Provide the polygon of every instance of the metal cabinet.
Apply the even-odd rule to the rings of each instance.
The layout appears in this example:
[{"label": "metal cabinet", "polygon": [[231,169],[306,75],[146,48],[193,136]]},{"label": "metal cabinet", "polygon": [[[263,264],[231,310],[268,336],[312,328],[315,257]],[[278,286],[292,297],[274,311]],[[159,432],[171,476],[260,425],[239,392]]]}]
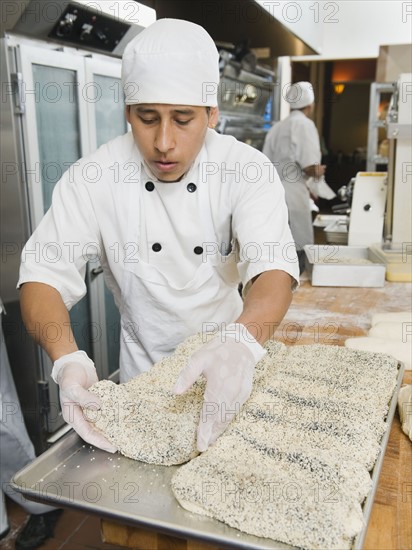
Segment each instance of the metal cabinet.
[{"label": "metal cabinet", "polygon": [[[38,452],[46,449],[48,436],[64,425],[60,410],[56,384],[50,380],[51,363],[46,354],[34,345],[21,323],[16,286],[22,247],[49,207],[54,186],[71,164],[94,150],[103,143],[127,131],[120,77],[120,59],[7,35],[1,42],[1,58],[3,91],[2,106],[2,182],[2,254],[0,291],[8,313],[3,322],[10,361],[28,429]],[[84,349],[95,361],[99,377],[116,379],[118,375],[120,316],[110,293],[106,287],[97,260],[89,264],[86,276],[87,294],[70,312],[74,334],[80,349]]]},{"label": "metal cabinet", "polygon": [[241,63],[234,61],[228,52],[221,51],[220,66],[221,72],[218,97],[219,101],[219,123],[216,129],[219,133],[231,135],[244,142],[262,151],[265,138],[271,123],[271,113],[267,113],[268,107],[272,104],[274,89],[274,73],[257,65],[252,72],[243,68]]},{"label": "metal cabinet", "polygon": [[390,100],[394,90],[394,85],[390,83],[372,83],[370,91],[370,99],[368,129],[367,160],[367,171],[376,171],[378,165],[382,165],[386,166],[388,163],[388,154],[380,154],[379,145],[386,137],[386,113],[389,106]]}]

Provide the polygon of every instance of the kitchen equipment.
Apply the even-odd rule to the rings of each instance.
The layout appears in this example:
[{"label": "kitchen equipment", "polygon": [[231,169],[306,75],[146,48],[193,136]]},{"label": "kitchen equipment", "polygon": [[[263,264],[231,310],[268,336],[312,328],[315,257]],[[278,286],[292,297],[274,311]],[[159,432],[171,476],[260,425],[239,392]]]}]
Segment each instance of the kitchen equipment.
[{"label": "kitchen equipment", "polygon": [[383,287],[385,279],[385,266],[381,259],[370,248],[349,246],[333,245],[307,245],[304,247],[305,253],[306,269],[308,272],[312,285],[316,286],[369,287]]},{"label": "kitchen equipment", "polygon": [[352,246],[367,246],[382,240],[387,192],[387,172],[358,172],[355,178],[351,178],[350,182],[338,190],[338,195],[343,202],[332,206],[332,211],[338,214],[344,213],[349,216],[345,227],[343,223],[337,223],[325,230],[327,243],[348,244]]},{"label": "kitchen equipment", "polygon": [[359,172],[356,176],[354,184],[349,223],[348,242],[349,246],[355,246],[359,245],[366,246],[381,240],[383,232],[384,217],[386,200],[387,186],[387,172]]},{"label": "kitchen equipment", "polygon": [[324,229],[325,234],[327,243],[332,244],[342,244],[347,245],[348,241],[348,220],[347,218],[343,220],[336,220],[328,224]]},{"label": "kitchen equipment", "polygon": [[219,133],[231,135],[244,142],[260,150],[262,149],[265,137],[270,126],[271,113],[267,113],[267,108],[271,103],[274,86],[274,72],[258,65],[237,61],[234,54],[224,49],[220,49],[220,64],[221,76],[218,95],[219,111],[219,122],[216,129]]},{"label": "kitchen equipment", "polygon": [[314,227],[324,228],[334,223],[339,222],[343,222],[347,223],[348,219],[347,215],[343,214],[318,214],[315,219],[313,223]]},{"label": "kitchen equipment", "polygon": [[3,31],[14,33],[44,41],[50,41],[112,55],[120,58],[127,43],[142,30],[156,20],[156,14],[155,10],[138,2],[130,2],[126,0],[119,0],[115,2],[108,2],[104,0],[58,0],[24,0],[19,2],[8,2],[4,4],[2,11],[1,26]]},{"label": "kitchen equipment", "polygon": [[386,265],[386,280],[394,282],[412,282],[412,242],[399,243],[401,244],[389,243],[372,245],[370,248],[373,253],[379,258],[382,263]]},{"label": "kitchen equipment", "polygon": [[[387,167],[388,172],[387,185],[387,197],[384,221],[383,235],[376,232],[376,239],[368,243],[386,266],[386,277],[388,281],[412,282],[412,173],[411,169],[412,163],[412,100],[410,92],[410,85],[412,74],[400,74],[398,81],[389,86],[390,95],[386,115],[379,120],[379,125],[386,130],[388,149]],[[370,120],[376,115],[378,102],[372,101],[374,93],[380,89],[384,90],[384,84],[374,83],[371,88]],[[376,140],[376,130],[369,128],[372,135],[369,140]],[[364,223],[374,218],[376,224],[377,217],[373,218],[365,216]],[[349,238],[349,244],[355,241]],[[364,226],[364,232],[369,230]]]},{"label": "kitchen equipment", "polygon": [[[344,204],[332,206],[332,210],[337,214],[350,210],[350,216],[348,245],[380,246],[383,260],[391,271],[388,276],[391,281],[407,281],[412,279],[412,271],[410,267],[410,254],[403,254],[411,242],[412,228],[412,173],[411,169],[412,131],[412,98],[410,92],[410,85],[412,74],[400,74],[398,81],[390,84],[372,83],[368,135],[368,170],[374,170],[377,164],[387,164],[387,172],[361,172],[346,186],[344,186],[337,192]],[[386,130],[385,148],[387,144],[388,156],[384,158],[376,155],[378,130]],[[376,118],[380,109],[382,113]]]},{"label": "kitchen equipment", "polygon": [[348,214],[318,214],[313,222],[313,227],[323,229],[326,241],[329,244],[347,244],[347,231],[349,220]]}]

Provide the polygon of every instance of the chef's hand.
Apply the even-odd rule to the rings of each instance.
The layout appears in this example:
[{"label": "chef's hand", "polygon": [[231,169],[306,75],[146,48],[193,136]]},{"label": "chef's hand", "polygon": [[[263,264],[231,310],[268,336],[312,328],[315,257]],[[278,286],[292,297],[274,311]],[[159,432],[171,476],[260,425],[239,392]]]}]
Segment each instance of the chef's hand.
[{"label": "chef's hand", "polygon": [[325,175],[326,169],[326,165],[315,165],[315,177],[318,178],[319,178]]},{"label": "chef's hand", "polygon": [[326,165],[314,164],[304,168],[303,170],[308,177],[312,177],[318,179],[325,175],[326,169]]},{"label": "chef's hand", "polygon": [[190,357],[187,365],[181,372],[173,389],[175,394],[182,394],[191,387],[202,373],[206,379],[206,386],[202,411],[197,436],[197,447],[200,452],[205,451],[225,430],[235,415],[251,394],[254,369],[256,364],[266,352],[247,330],[244,325],[236,323],[229,325],[215,336],[210,342],[204,345]]},{"label": "chef's hand", "polygon": [[117,450],[105,437],[94,429],[93,425],[86,420],[83,412],[82,407],[96,410],[100,409],[101,405],[99,398],[87,390],[91,386],[98,381],[98,378],[94,364],[84,351],[77,351],[61,357],[53,364],[52,377],[60,388],[60,399],[63,418],[80,436],[83,440],[97,447],[112,453]]}]

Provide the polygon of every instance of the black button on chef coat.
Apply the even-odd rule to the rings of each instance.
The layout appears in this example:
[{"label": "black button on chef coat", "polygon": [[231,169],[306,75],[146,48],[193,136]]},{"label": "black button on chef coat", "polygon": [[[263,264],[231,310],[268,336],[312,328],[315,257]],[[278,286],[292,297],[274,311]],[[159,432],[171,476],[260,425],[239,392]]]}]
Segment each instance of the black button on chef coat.
[{"label": "black button on chef coat", "polygon": [[198,255],[201,255],[203,252],[203,248],[200,246],[196,246],[194,249],[194,253]]},{"label": "black button on chef coat", "polygon": [[146,190],[150,192],[152,192],[153,191],[155,187],[153,183],[154,182],[148,181],[145,185]]},{"label": "black button on chef coat", "polygon": [[154,243],[152,246],[152,250],[155,252],[159,252],[162,248],[162,247],[160,243]]},{"label": "black button on chef coat", "polygon": [[187,186],[187,188],[188,192],[192,193],[196,191],[197,187],[194,183],[189,183]]}]

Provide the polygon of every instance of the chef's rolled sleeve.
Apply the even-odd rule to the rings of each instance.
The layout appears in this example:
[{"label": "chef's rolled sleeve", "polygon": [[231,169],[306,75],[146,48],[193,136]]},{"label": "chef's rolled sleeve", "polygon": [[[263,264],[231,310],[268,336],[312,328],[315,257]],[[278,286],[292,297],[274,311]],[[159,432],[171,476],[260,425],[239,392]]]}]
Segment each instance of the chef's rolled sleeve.
[{"label": "chef's rolled sleeve", "polygon": [[299,283],[299,272],[295,244],[288,223],[288,213],[284,196],[284,188],[275,169],[263,154],[257,152],[254,160],[260,171],[259,177],[252,181],[242,181],[241,192],[237,194],[236,201],[233,210],[233,224],[234,234],[239,246],[239,255],[238,270],[245,292],[252,278],[269,270],[281,270],[287,272],[295,280],[294,287]]},{"label": "chef's rolled sleeve", "polygon": [[43,283],[53,287],[60,293],[65,304],[69,311],[87,292],[85,281],[86,264],[89,259],[100,255],[102,250],[98,228],[89,194],[85,186],[81,183],[72,181],[72,176],[67,172],[56,185],[53,192],[52,205],[26,244],[22,252],[18,288],[23,284],[29,282]]},{"label": "chef's rolled sleeve", "polygon": [[315,125],[311,120],[306,117],[301,123],[299,127],[299,130],[293,137],[296,149],[296,160],[303,170],[313,165],[320,164],[321,160],[321,153],[319,135]]}]

